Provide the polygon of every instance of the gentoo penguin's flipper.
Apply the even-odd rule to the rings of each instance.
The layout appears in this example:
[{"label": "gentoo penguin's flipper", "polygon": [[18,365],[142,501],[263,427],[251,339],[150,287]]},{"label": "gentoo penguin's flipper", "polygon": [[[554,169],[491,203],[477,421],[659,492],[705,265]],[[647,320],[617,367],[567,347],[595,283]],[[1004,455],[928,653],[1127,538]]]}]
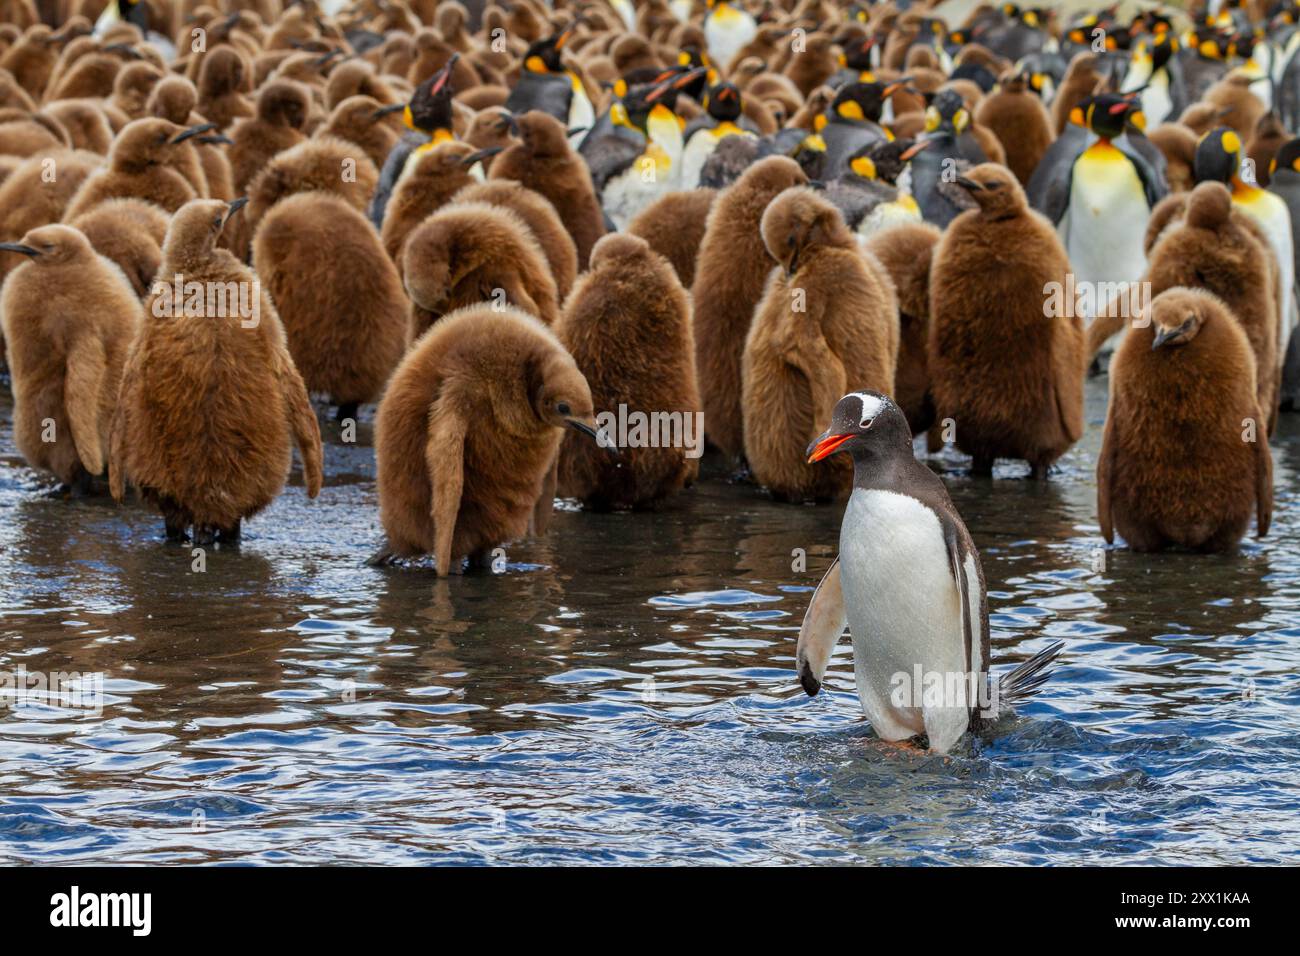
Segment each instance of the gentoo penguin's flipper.
[{"label": "gentoo penguin's flipper", "polygon": [[543,479],[542,488],[532,514],[530,524],[530,533],[535,536],[543,535],[547,530],[553,512],[554,500],[557,482],[559,454],[558,447],[555,456]]},{"label": "gentoo penguin's flipper", "polygon": [[1116,448],[1114,435],[1113,414],[1108,412],[1103,431],[1102,444],[1097,463],[1097,504],[1100,529],[1107,544],[1112,544],[1114,539],[1113,524],[1111,512],[1111,487],[1113,460]]},{"label": "gentoo penguin's flipper", "polygon": [[[1262,537],[1267,534],[1270,526],[1273,507],[1273,480],[1272,476],[1273,466],[1267,440],[1258,440],[1254,442],[1256,461],[1256,503],[1257,537]],[[1256,422],[1263,421],[1262,417],[1257,416]]]},{"label": "gentoo penguin's flipper", "polygon": [[105,350],[98,337],[83,336],[74,342],[68,354],[64,387],[64,401],[71,427],[73,440],[82,464],[92,476],[103,472],[105,461],[100,436],[100,398],[107,369]]},{"label": "gentoo penguin's flipper", "polygon": [[467,431],[467,423],[439,399],[430,415],[425,457],[432,488],[431,517],[434,523],[436,572],[442,576],[451,573],[452,550],[456,521],[462,498],[464,479],[464,444]]},{"label": "gentoo penguin's flipper", "polygon": [[801,685],[809,696],[815,696],[821,688],[821,682],[836,644],[845,631],[847,620],[842,591],[839,557],[838,556],[823,578],[813,595],[801,627],[796,653],[797,671]]},{"label": "gentoo penguin's flipper", "polygon": [[944,526],[945,545],[949,556],[951,571],[960,601],[963,645],[965,653],[965,664],[967,673],[987,667],[987,660],[982,659],[978,661],[974,660],[973,626],[970,601],[970,584],[967,577],[963,552],[954,524],[940,521]]},{"label": "gentoo penguin's flipper", "polygon": [[323,483],[323,453],[319,425],[309,400],[304,383],[283,341],[278,345],[279,357],[278,377],[291,428],[302,458],[304,479],[309,499],[318,495]]},{"label": "gentoo penguin's flipper", "polygon": [[1041,651],[1000,678],[998,700],[1005,703],[1012,703],[1032,697],[1051,676],[1051,672],[1043,670],[1054,662],[1065,645],[1063,641],[1058,641]]}]

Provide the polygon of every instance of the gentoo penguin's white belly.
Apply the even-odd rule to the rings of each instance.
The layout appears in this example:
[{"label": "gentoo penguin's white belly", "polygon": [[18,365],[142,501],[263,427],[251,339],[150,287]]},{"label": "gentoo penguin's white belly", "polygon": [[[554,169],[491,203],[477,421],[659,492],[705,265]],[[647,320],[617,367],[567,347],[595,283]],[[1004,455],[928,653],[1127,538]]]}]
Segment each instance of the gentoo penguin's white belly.
[{"label": "gentoo penguin's white belly", "polygon": [[[967,664],[959,596],[938,516],[915,498],[891,491],[854,489],[845,512],[840,541],[841,580],[846,614],[852,638],[856,684],[863,710],[880,738],[896,741],[926,732],[935,751],[945,752],[965,733],[969,720],[968,699],[924,699],[925,682],[936,678],[944,682],[967,678]],[[966,571],[971,591],[978,591],[978,577],[972,558]],[[972,627],[978,633],[979,594],[972,594]],[[970,669],[980,672],[982,664],[974,657]],[[918,665],[923,683],[916,686]]]},{"label": "gentoo penguin's white belly", "polygon": [[1057,227],[1074,273],[1077,288],[1083,293],[1085,283],[1093,285],[1084,299],[1086,321],[1090,323],[1114,290],[1104,284],[1139,281],[1146,269],[1143,239],[1150,214],[1141,181],[1131,161],[1117,149],[1091,147],[1076,163],[1073,173],[1069,206]]}]

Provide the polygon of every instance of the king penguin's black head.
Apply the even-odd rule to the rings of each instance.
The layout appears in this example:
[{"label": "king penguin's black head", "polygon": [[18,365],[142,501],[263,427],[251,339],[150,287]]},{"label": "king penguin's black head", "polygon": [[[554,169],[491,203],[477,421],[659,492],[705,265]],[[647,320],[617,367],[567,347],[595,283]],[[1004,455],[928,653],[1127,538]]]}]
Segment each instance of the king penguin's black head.
[{"label": "king penguin's black head", "polygon": [[1241,164],[1242,141],[1236,132],[1226,126],[1208,131],[1201,139],[1197,147],[1194,160],[1194,177],[1197,183],[1208,181],[1215,181],[1230,185],[1239,172]]},{"label": "king penguin's black head", "polygon": [[808,462],[814,463],[840,451],[848,451],[856,457],[873,453],[893,453],[902,450],[911,455],[911,433],[905,417],[896,404],[883,394],[868,389],[844,395],[835,406],[829,428],[807,448]]},{"label": "king penguin's black head", "polygon": [[720,122],[733,122],[739,118],[742,112],[741,96],[738,87],[731,83],[725,82],[716,85],[709,90],[706,96],[705,106],[709,116]]},{"label": "king penguin's black head", "polygon": [[459,55],[454,53],[443,67],[416,88],[409,101],[404,119],[410,128],[432,135],[436,130],[450,130],[452,125],[452,86],[450,80]]},{"label": "king penguin's black head", "polygon": [[[1095,95],[1082,103],[1086,124],[1093,133],[1106,139],[1114,139],[1123,133],[1131,117],[1136,116],[1140,111],[1140,100],[1135,97],[1109,93]],[[1140,122],[1135,125],[1141,126]]]},{"label": "king penguin's black head", "polygon": [[527,69],[532,72],[545,73],[563,73],[565,69],[561,57],[563,48],[574,32],[571,27],[549,37],[533,42],[527,50],[524,62]]},{"label": "king penguin's black head", "polygon": [[842,87],[832,102],[829,112],[833,121],[860,121],[865,120],[875,123],[879,122],[883,113],[884,101],[898,89],[903,87],[909,80],[901,80],[888,85],[878,82],[860,82],[848,84]]},{"label": "king penguin's black head", "polygon": [[1289,170],[1300,174],[1300,137],[1288,141],[1278,150],[1271,164],[1270,172],[1275,173],[1281,169]]},{"label": "king penguin's black head", "polygon": [[149,23],[149,10],[146,4],[137,0],[117,0],[118,11],[122,20],[138,27],[144,33],[148,33]]},{"label": "king penguin's black head", "polygon": [[872,66],[871,51],[876,45],[875,36],[863,36],[847,42],[844,48],[844,55],[843,66],[860,72],[870,70]]}]

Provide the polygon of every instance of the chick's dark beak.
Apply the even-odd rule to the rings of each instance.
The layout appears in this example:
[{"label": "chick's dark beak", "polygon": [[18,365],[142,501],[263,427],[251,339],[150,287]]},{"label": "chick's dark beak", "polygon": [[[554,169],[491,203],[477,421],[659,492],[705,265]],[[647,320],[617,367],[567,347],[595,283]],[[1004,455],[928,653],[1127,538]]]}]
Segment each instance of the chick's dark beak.
[{"label": "chick's dark beak", "polygon": [[592,438],[601,447],[606,449],[616,456],[620,453],[615,444],[609,437],[600,431],[592,424],[580,419],[567,418],[564,423],[569,427]]},{"label": "chick's dark beak", "polygon": [[0,251],[12,252],[27,256],[34,258],[40,255],[38,250],[32,247],[20,243],[4,242],[0,242]]},{"label": "chick's dark beak", "polygon": [[245,196],[231,201],[228,205],[228,210],[224,221],[228,222],[236,214],[246,206],[249,201],[249,197]]},{"label": "chick's dark beak", "polygon": [[197,136],[217,128],[217,124],[213,123],[206,123],[187,128],[170,140],[173,145],[181,143],[195,136]]},{"label": "chick's dark beak", "polygon": [[982,191],[984,187],[978,183],[965,177],[959,176],[953,181],[959,186],[969,192]]},{"label": "chick's dark beak", "polygon": [[1171,340],[1179,334],[1180,329],[1164,329],[1157,333],[1153,339],[1151,347],[1152,351],[1159,349],[1164,346]]},{"label": "chick's dark beak", "polygon": [[474,152],[460,161],[463,167],[472,168],[475,164],[487,159],[503,151],[504,147],[498,146],[492,146]]}]

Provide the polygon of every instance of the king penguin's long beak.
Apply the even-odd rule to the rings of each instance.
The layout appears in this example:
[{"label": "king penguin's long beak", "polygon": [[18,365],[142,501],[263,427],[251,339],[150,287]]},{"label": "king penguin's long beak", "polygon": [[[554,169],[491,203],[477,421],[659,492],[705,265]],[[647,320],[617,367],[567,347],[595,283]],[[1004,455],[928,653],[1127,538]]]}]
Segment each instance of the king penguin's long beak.
[{"label": "king penguin's long beak", "polygon": [[231,201],[228,205],[228,210],[223,223],[228,223],[230,219],[246,206],[249,201],[249,197],[244,196]]},{"label": "king penguin's long beak", "polygon": [[32,247],[20,243],[0,242],[0,251],[12,252],[36,258],[40,254],[38,250]]},{"label": "king penguin's long beak", "polygon": [[617,446],[593,425],[579,419],[570,418],[565,420],[566,425],[578,431],[591,437],[601,447],[606,449],[616,456],[620,454]]},{"label": "king penguin's long beak", "polygon": [[467,168],[472,168],[474,165],[503,151],[504,147],[500,146],[495,146],[482,149],[473,153],[461,160],[461,165]]},{"label": "king penguin's long beak", "polygon": [[177,135],[170,141],[173,145],[181,143],[193,137],[210,131],[217,128],[217,123],[206,123],[187,128]]},{"label": "king penguin's long beak", "polygon": [[406,107],[406,103],[396,103],[377,109],[372,115],[373,119],[377,120],[394,113],[402,112]]}]

